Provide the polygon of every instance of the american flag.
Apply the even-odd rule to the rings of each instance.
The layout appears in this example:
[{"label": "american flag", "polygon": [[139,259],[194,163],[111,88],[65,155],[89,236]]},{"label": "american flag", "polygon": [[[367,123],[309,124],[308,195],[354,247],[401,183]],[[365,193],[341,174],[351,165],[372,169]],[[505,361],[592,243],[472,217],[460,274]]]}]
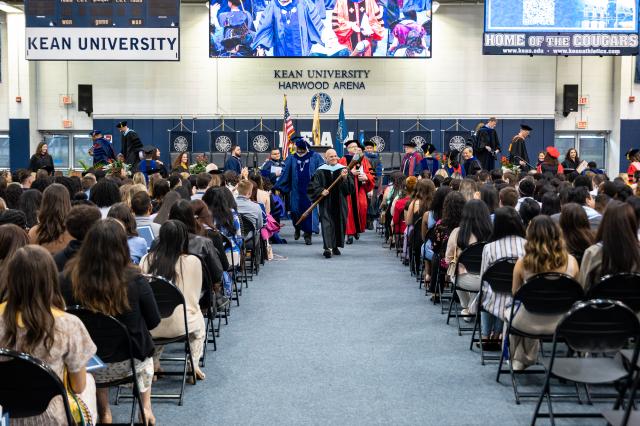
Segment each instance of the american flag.
[{"label": "american flag", "polygon": [[295,130],[288,108],[286,94],[284,97],[284,113],[283,132],[285,139],[283,145],[282,156],[285,160],[290,153],[291,145],[291,137],[295,134]]}]

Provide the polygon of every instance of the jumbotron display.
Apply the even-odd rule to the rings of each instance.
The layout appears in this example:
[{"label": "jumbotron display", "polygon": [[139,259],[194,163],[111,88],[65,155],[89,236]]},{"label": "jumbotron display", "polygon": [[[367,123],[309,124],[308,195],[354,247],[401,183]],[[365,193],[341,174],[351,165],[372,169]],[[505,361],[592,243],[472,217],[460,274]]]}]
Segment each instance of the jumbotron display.
[{"label": "jumbotron display", "polygon": [[485,21],[484,54],[519,55],[550,55],[579,56],[592,55],[607,56],[634,55],[638,54],[638,0],[485,0]]},{"label": "jumbotron display", "polygon": [[32,60],[152,60],[175,61],[179,60],[179,36],[180,0],[25,0],[26,37],[27,41],[27,59]]},{"label": "jumbotron display", "polygon": [[417,57],[426,58],[431,57],[431,0],[224,0],[210,0],[210,57]]}]

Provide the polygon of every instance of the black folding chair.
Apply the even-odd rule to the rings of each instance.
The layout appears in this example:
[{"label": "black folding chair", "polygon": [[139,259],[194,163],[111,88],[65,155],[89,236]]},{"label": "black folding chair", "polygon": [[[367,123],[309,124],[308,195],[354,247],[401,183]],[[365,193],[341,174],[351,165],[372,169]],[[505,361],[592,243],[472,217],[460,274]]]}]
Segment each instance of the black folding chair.
[{"label": "black folding chair", "polygon": [[47,409],[52,399],[58,396],[62,398],[66,418],[69,425],[75,424],[70,409],[64,384],[53,370],[43,362],[27,354],[7,349],[0,348],[0,404],[4,412],[8,412],[13,419],[37,416],[43,414]]},{"label": "black folding chair", "polygon": [[[549,418],[553,426],[556,418],[586,418],[601,417],[602,413],[569,412],[553,413],[550,379],[555,378],[576,383],[593,385],[612,384],[618,389],[618,397],[614,406],[614,411],[619,408],[623,400],[625,392],[632,380],[632,373],[626,369],[619,357],[610,357],[628,344],[631,339],[635,339],[635,347],[631,365],[637,364],[640,335],[640,322],[632,310],[619,301],[596,299],[588,301],[576,303],[560,321],[553,337],[553,345],[550,359],[546,362],[548,366],[543,388],[535,408],[531,424],[535,425],[538,418]],[[574,353],[570,356],[561,358],[558,354],[558,343],[565,343]],[[541,405],[546,396],[549,412],[540,414]],[[605,355],[598,357],[593,355]]]},{"label": "black folding chair", "polygon": [[410,237],[409,251],[410,267],[412,275],[415,275],[416,279],[420,284],[420,289],[422,281],[422,266],[421,249],[423,242],[421,234],[422,222],[422,218],[419,218],[414,221],[413,228]]},{"label": "black folding chair", "polygon": [[459,310],[457,294],[457,290],[468,292],[474,294],[479,292],[479,289],[469,289],[459,285],[459,265],[462,264],[466,267],[467,273],[476,276],[480,280],[480,273],[482,261],[482,255],[484,247],[486,243],[482,242],[477,242],[466,248],[459,256],[456,266],[455,277],[452,289],[452,296],[449,305],[446,324],[449,324],[450,318],[455,317],[457,322],[458,334],[460,337],[463,331],[473,331],[474,328],[468,327],[461,327],[460,318],[476,318],[475,314],[462,314]]},{"label": "black folding chair", "polygon": [[[132,394],[133,398],[130,421],[134,425],[137,402],[142,408],[142,401],[136,375],[135,363],[130,335],[125,325],[114,317],[89,310],[80,306],[67,307],[67,312],[77,317],[82,321],[97,349],[96,355],[106,364],[129,361],[131,369],[131,374],[122,379],[104,383],[96,383],[96,388],[108,388],[131,383],[133,385]],[[146,424],[144,411],[140,408],[143,424]]]},{"label": "black folding chair", "polygon": [[[260,263],[259,261],[261,254],[261,248],[259,230],[257,230],[252,220],[244,215],[240,215],[242,234],[244,241],[244,263],[248,257],[250,261],[250,275],[248,276],[249,280],[253,281],[253,274],[258,275]],[[248,287],[248,283],[244,284]]]},{"label": "black folding chair", "polygon": [[[502,258],[497,260],[487,268],[482,276],[480,290],[478,293],[478,303],[475,322],[472,335],[469,349],[473,350],[474,343],[478,343],[480,348],[481,364],[485,366],[485,360],[500,360],[500,356],[485,355],[485,349],[482,337],[482,312],[486,312],[492,315],[492,313],[485,310],[482,303],[485,283],[490,287],[492,292],[496,294],[506,294],[511,295],[512,289],[512,284],[513,270],[518,259],[517,257]],[[478,338],[476,338],[476,330],[478,333]]]},{"label": "black folding chair", "polygon": [[[239,265],[235,265],[235,260],[233,254],[233,244],[231,240],[227,237],[220,233],[223,241],[223,246],[226,254],[227,251],[231,253],[230,260],[230,271],[232,280],[233,291],[232,300],[236,301],[238,307],[241,293],[238,287],[239,287],[238,283],[239,281],[237,267]],[[225,318],[225,324],[228,324],[228,317],[230,313],[230,309],[227,309],[224,316]]]},{"label": "black folding chair", "polygon": [[[575,303],[584,299],[584,293],[582,285],[569,276],[558,273],[540,273],[527,280],[514,296],[510,312],[505,339],[510,339],[511,334],[540,341],[542,346],[543,341],[551,341],[557,324],[565,313],[569,311]],[[507,371],[502,369],[505,358],[503,351],[501,356],[496,379],[499,383],[501,373],[509,372],[513,387],[516,404],[520,404],[520,397],[537,397],[538,393],[523,393],[518,391],[517,375],[543,374],[544,370],[529,369],[518,371],[513,370],[512,349],[508,350],[509,358],[509,367]],[[513,323],[518,312],[524,308],[527,313],[543,317],[552,324],[544,330],[530,329],[523,325],[515,327]]]},{"label": "black folding chair", "polygon": [[[218,319],[218,329],[219,331],[221,319],[216,314],[216,298],[213,289],[213,283],[209,269],[206,264],[200,256],[198,256],[202,269],[202,291],[199,303],[202,312],[205,318],[206,332],[207,337],[205,339],[202,357],[199,364],[204,368],[206,361],[207,348],[208,343],[212,343],[215,351],[217,351],[216,330],[214,323],[215,319]],[[209,332],[211,332],[211,340],[209,337]]]},{"label": "black folding chair", "polygon": [[627,306],[635,312],[640,312],[640,274],[636,273],[621,273],[603,277],[598,283],[594,284],[588,292],[588,299],[607,299],[621,301]]},{"label": "black folding chair", "polygon": [[171,357],[161,358],[160,361],[183,362],[183,371],[165,371],[162,375],[171,376],[182,376],[181,390],[179,394],[152,394],[152,398],[167,399],[178,399],[178,404],[183,405],[184,390],[186,381],[188,364],[191,366],[191,375],[194,385],[196,382],[195,365],[189,341],[189,334],[186,305],[184,297],[182,293],[174,284],[162,277],[150,275],[144,275],[148,280],[160,312],[161,318],[165,319],[171,316],[177,307],[182,306],[185,333],[181,335],[169,338],[153,338],[155,346],[165,346],[174,343],[184,343],[185,353],[184,357]]}]

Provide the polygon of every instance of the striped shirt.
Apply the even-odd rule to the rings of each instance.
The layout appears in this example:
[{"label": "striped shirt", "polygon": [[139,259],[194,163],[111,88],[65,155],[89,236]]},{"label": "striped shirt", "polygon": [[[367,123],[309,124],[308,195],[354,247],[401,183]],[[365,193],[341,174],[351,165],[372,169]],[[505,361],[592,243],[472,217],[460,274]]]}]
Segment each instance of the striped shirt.
[{"label": "striped shirt", "polygon": [[[525,252],[524,248],[526,240],[518,236],[511,235],[485,245],[483,252],[480,274],[482,275],[489,267],[497,261],[503,258],[524,256]],[[499,293],[493,293],[489,284],[483,281],[482,305],[484,309],[500,319],[505,320],[505,309],[511,306],[512,298],[511,294]],[[471,306],[476,306],[478,300],[474,300]]]}]

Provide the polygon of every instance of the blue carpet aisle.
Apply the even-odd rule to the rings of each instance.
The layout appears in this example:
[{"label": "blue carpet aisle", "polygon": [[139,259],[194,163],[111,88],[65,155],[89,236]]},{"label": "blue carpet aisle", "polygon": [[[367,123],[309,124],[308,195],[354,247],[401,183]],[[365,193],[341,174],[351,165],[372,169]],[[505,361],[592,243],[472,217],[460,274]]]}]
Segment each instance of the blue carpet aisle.
[{"label": "blue carpet aisle", "polygon": [[[357,424],[484,425],[489,424],[514,425],[529,424],[534,406],[532,401],[516,406],[508,376],[504,376],[500,385],[495,382],[496,364],[480,367],[479,354],[468,350],[469,335],[458,337],[453,327],[444,325],[444,318],[428,300],[394,254],[381,247],[381,238],[369,231],[355,244],[344,249],[342,256],[327,260],[322,257],[321,237],[316,236],[312,247],[293,241],[291,224],[287,223],[283,233],[290,245],[274,246],[274,252],[289,259],[267,264],[241,297],[239,308],[234,305],[229,326],[223,326],[217,352],[209,351],[205,371],[207,378],[196,386],[187,385],[184,406],[179,407],[175,401],[154,401],[154,411],[160,425],[244,425]],[[115,419],[126,420],[129,403],[114,407]],[[177,382],[164,380],[154,388],[161,391],[176,388]],[[572,424],[599,424],[603,422],[581,420]]]}]

